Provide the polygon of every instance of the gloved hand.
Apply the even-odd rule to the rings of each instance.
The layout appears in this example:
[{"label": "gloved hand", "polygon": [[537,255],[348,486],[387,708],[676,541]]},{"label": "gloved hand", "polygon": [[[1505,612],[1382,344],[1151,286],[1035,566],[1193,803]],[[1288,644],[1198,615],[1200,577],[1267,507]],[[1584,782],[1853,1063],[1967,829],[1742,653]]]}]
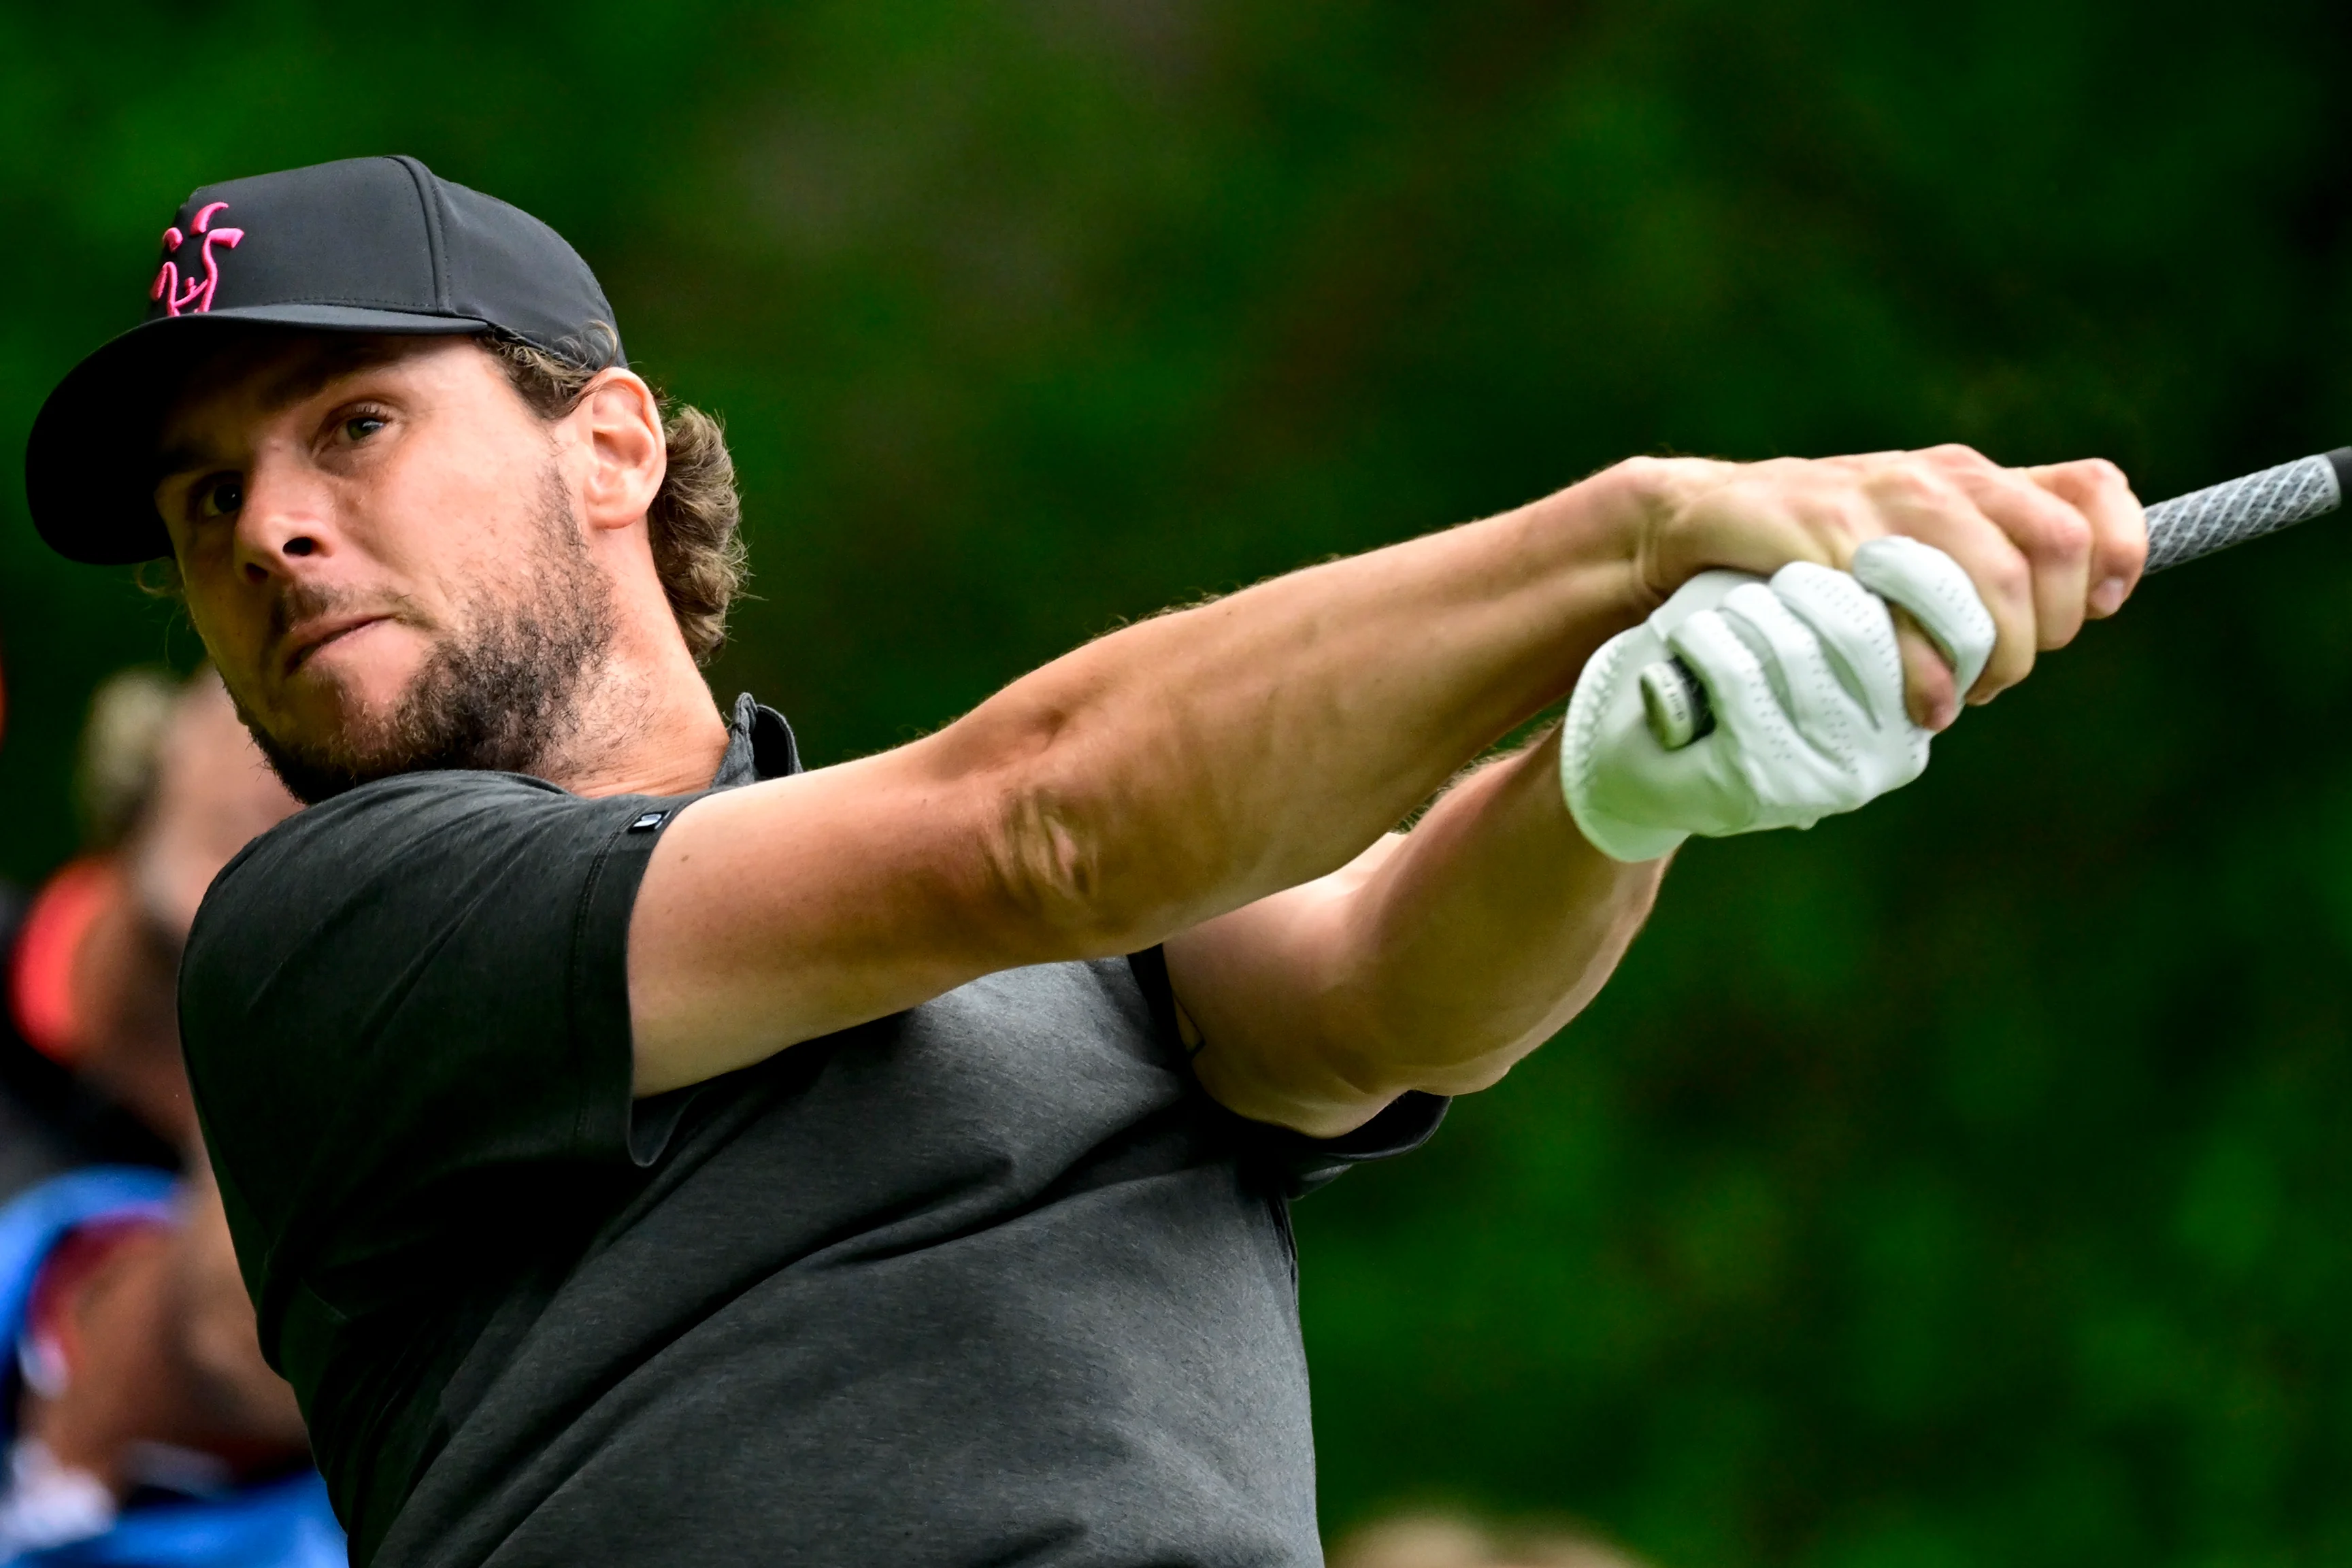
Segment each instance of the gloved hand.
[{"label": "gloved hand", "polygon": [[[1563,787],[1571,813],[1589,841],[1612,858],[1633,862],[1665,854],[1690,835],[1722,836],[1783,827],[1809,827],[1822,817],[1850,810],[1918,777],[1927,762],[1930,732],[1912,723],[1905,708],[1903,667],[1887,601],[1907,609],[1952,664],[1958,692],[1967,693],[1994,647],[1994,624],[1965,572],[1944,552],[1905,537],[1882,537],[1860,547],[1851,574],[1804,562],[1788,564],[1767,581],[1723,570],[1699,573],[1639,626],[1605,643],[1583,670],[1569,707],[1559,751]],[[1708,735],[1677,750],[1665,750],[1650,731],[1638,683],[1642,670],[1676,654],[1706,689],[1717,724]]]}]

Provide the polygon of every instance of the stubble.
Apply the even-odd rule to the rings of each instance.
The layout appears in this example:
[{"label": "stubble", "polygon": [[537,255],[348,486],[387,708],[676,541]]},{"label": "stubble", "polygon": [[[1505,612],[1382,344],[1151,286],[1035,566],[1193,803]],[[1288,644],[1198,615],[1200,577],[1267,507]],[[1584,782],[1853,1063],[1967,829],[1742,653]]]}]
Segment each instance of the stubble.
[{"label": "stubble", "polygon": [[326,737],[277,737],[246,716],[256,742],[293,796],[310,805],[383,778],[431,769],[497,770],[543,776],[581,729],[583,688],[605,661],[617,625],[610,588],[590,557],[568,491],[551,466],[543,480],[518,592],[486,587],[458,601],[465,624],[440,640],[391,714],[359,717]]}]

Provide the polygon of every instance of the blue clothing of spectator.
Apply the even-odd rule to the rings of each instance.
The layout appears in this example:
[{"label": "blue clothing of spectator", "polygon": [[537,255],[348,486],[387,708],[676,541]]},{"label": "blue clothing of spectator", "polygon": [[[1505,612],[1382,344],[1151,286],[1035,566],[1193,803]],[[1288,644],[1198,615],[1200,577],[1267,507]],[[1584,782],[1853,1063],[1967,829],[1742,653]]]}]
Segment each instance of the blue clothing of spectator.
[{"label": "blue clothing of spectator", "polygon": [[[293,1474],[201,1496],[146,1495],[132,1499],[100,1532],[29,1551],[0,1547],[0,1564],[7,1568],[347,1568],[347,1548],[319,1476],[307,1468]],[[126,1166],[94,1166],[57,1176],[24,1192],[0,1210],[0,1345],[17,1346],[25,1336],[35,1281],[52,1251],[79,1226],[100,1220],[168,1213],[175,1180],[164,1171]],[[20,1377],[9,1375],[7,1398],[0,1401],[0,1440],[14,1451]]]}]

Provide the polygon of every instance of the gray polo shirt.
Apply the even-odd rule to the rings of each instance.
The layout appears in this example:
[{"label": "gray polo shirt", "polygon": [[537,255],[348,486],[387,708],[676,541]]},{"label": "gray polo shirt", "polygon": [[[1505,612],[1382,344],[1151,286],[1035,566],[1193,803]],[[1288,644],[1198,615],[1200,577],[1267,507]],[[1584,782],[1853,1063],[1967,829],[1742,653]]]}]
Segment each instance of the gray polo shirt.
[{"label": "gray polo shirt", "polygon": [[[183,1022],[194,1088],[268,1354],[298,1389],[356,1563],[415,1568],[497,1564],[1273,1565],[1318,1563],[1310,1433],[1287,1202],[1350,1163],[1412,1148],[1434,1130],[1444,1102],[1409,1095],[1348,1139],[1320,1143],[1232,1115],[1199,1089],[1179,1040],[1160,955],[1014,969],[677,1094],[633,1103],[625,956],[629,911],[646,858],[682,800],[584,799],[519,776],[444,771],[383,780],[299,814],[253,846],[214,884],[183,969]],[[716,789],[796,769],[789,729],[745,697]]]}]

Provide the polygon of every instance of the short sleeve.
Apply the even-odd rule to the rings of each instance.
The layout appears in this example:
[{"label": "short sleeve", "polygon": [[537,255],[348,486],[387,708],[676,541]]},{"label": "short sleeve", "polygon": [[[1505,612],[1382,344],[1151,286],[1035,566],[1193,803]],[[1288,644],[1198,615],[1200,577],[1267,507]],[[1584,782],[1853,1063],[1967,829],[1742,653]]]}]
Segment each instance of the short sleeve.
[{"label": "short sleeve", "polygon": [[485,772],[436,772],[383,780],[299,814],[249,848],[216,880],[194,924],[182,971],[181,1022],[195,1100],[268,1346],[295,1290],[339,1295],[336,1281],[398,1280],[434,1267],[424,1249],[484,1192],[628,1161],[633,1066],[625,959],[629,913],[652,848],[683,800],[627,797],[584,800],[537,780]]}]

